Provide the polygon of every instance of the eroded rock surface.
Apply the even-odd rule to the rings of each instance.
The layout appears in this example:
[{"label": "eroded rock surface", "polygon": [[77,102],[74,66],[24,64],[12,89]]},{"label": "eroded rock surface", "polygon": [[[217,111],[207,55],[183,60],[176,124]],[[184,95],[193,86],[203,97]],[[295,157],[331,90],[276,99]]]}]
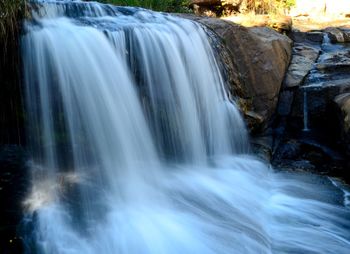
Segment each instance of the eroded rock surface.
[{"label": "eroded rock surface", "polygon": [[248,28],[226,21],[218,19],[185,15],[184,17],[197,21],[215,33],[220,39],[224,45],[230,57],[228,60],[232,62],[230,72],[239,74],[238,80],[239,84],[231,84],[231,86],[238,86],[241,90],[240,98],[244,101],[245,110],[249,120],[253,117],[256,121],[251,121],[251,129],[264,129],[268,124],[275,112],[279,94],[282,82],[291,57],[291,47],[292,41],[286,36],[280,34],[269,28],[263,27]]},{"label": "eroded rock surface", "polygon": [[341,29],[334,28],[304,33],[296,32],[290,36],[294,41],[292,60],[285,78],[279,100],[276,125],[274,131],[273,162],[275,166],[285,168],[293,168],[343,177],[349,181],[349,163],[347,157],[349,153],[349,125],[348,121],[350,106],[350,45],[345,43],[345,34]]}]

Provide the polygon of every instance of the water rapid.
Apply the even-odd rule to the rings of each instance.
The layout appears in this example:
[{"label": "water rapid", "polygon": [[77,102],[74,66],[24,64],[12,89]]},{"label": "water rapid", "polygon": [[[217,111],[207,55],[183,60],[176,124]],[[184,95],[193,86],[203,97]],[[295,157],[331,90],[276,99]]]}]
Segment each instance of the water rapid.
[{"label": "water rapid", "polygon": [[344,192],[328,179],[313,175],[274,172],[270,167],[249,154],[248,138],[242,118],[234,103],[227,94],[217,61],[204,29],[194,22],[169,15],[137,8],[117,7],[90,2],[70,1],[36,1],[29,4],[33,17],[26,21],[22,42],[25,77],[29,142],[31,149],[33,182],[32,189],[24,203],[28,215],[24,220],[28,229],[25,236],[28,253],[110,254],[121,253],[322,253],[346,254],[350,247],[350,209],[344,206]]}]

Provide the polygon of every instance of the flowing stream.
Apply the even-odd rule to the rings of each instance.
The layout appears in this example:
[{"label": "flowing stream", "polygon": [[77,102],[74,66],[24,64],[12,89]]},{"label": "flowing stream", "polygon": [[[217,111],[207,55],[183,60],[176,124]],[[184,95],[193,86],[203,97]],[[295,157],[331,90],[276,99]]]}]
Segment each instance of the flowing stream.
[{"label": "flowing stream", "polygon": [[337,254],[350,253],[350,211],[344,204],[344,192],[327,178],[307,174],[279,173],[249,154],[247,131],[239,112],[227,93],[223,79],[205,30],[199,25],[191,21],[138,8],[116,7],[91,2],[69,1],[37,1],[30,4],[32,17],[26,21],[22,42],[25,76],[29,143],[31,147],[33,180],[32,189],[24,203],[27,210],[25,221],[29,228],[25,236],[28,253],[63,254],[156,253],[332,253]]}]

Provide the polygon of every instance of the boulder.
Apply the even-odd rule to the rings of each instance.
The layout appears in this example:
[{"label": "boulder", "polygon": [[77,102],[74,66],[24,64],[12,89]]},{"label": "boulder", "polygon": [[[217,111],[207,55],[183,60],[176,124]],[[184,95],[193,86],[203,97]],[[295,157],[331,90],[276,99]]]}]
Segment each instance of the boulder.
[{"label": "boulder", "polygon": [[277,111],[280,116],[289,116],[292,110],[293,100],[294,100],[295,92],[291,90],[285,90],[280,93],[280,94],[278,106]]},{"label": "boulder", "polygon": [[344,33],[339,29],[335,27],[330,27],[325,29],[325,32],[328,33],[330,39],[332,43],[343,43],[345,42]]},{"label": "boulder", "polygon": [[345,42],[350,42],[350,30],[348,29],[342,29],[342,30],[344,37]]},{"label": "boulder", "polygon": [[229,54],[232,68],[230,72],[239,74],[239,84],[235,84],[231,83],[231,86],[239,86],[242,90],[240,96],[244,101],[249,102],[246,111],[253,112],[258,115],[260,120],[255,122],[261,125],[260,128],[265,128],[271,119],[275,112],[282,81],[291,58],[291,47],[292,41],[286,36],[280,34],[270,28],[262,27],[247,28],[224,20],[204,17],[198,17],[191,15],[182,15],[182,17],[188,18],[199,22],[212,31],[220,38]]},{"label": "boulder", "polygon": [[313,66],[319,55],[320,48],[316,46],[312,46],[307,44],[297,43],[293,48],[293,56],[291,62],[284,80],[284,87],[287,88],[297,87],[301,85],[306,76],[310,71],[313,67]]},{"label": "boulder", "polygon": [[[303,69],[307,70],[307,67],[314,67],[308,76],[302,80],[304,87],[296,92],[296,96],[294,100],[293,116],[303,117],[304,95],[305,88],[307,93],[307,105],[309,116],[324,119],[328,117],[327,114],[332,112],[331,106],[333,103],[333,98],[339,94],[345,93],[350,91],[350,77],[349,73],[350,69],[350,49],[339,49],[328,52],[323,52],[319,57],[316,63],[312,64],[311,57],[309,64],[305,65],[300,59],[299,65],[296,61],[296,66],[300,65],[301,70],[297,72],[293,71],[287,73],[285,81],[286,87],[292,87],[293,85],[297,85],[296,78],[298,73],[303,72]],[[294,59],[289,69],[295,69],[293,66]],[[296,56],[296,59],[302,58],[304,56]],[[307,56],[307,53],[300,54]]]},{"label": "boulder", "polygon": [[334,100],[339,110],[340,114],[340,119],[342,130],[342,138],[347,149],[348,153],[350,153],[350,93],[345,93],[337,96],[336,96]]},{"label": "boulder", "polygon": [[271,18],[268,23],[270,27],[279,32],[279,33],[288,32],[292,30],[292,18],[289,16],[279,16],[281,17]]},{"label": "boulder", "polygon": [[304,32],[296,31],[292,31],[290,35],[290,37],[293,41],[295,43],[306,43],[317,44],[319,45],[323,42],[324,36],[323,32],[318,31]]},{"label": "boulder", "polygon": [[296,96],[294,100],[294,105],[292,114],[296,117],[303,117],[304,98],[304,94],[305,88],[307,93],[307,105],[309,117],[322,119],[326,119],[330,117],[327,113],[330,113],[330,107],[332,104],[334,97],[340,94],[350,92],[350,78],[345,78],[347,79],[330,80],[318,83],[299,90],[296,92]]},{"label": "boulder", "polygon": [[339,50],[323,54],[319,62],[317,63],[316,68],[324,73],[339,74],[348,74],[350,69],[350,49],[341,49],[343,50]]}]

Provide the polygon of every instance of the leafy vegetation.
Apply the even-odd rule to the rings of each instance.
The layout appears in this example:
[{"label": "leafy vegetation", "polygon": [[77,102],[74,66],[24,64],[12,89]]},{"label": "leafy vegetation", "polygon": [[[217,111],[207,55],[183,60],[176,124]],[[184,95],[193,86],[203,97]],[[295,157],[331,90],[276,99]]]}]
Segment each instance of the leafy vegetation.
[{"label": "leafy vegetation", "polygon": [[123,6],[136,6],[150,9],[158,11],[173,12],[188,12],[189,10],[188,6],[190,1],[186,0],[96,0],[99,2],[106,3]]},{"label": "leafy vegetation", "polygon": [[25,8],[25,1],[23,0],[1,0],[0,3],[0,38],[3,39],[7,39],[6,36],[9,32],[17,31],[18,29],[18,22],[20,15],[21,17],[24,12]]},{"label": "leafy vegetation", "polygon": [[22,139],[22,119],[23,114],[21,102],[20,75],[20,54],[19,39],[22,21],[25,14],[25,0],[0,0],[0,75],[1,73],[0,88],[1,114],[0,115],[0,144],[11,143],[21,143]]}]

